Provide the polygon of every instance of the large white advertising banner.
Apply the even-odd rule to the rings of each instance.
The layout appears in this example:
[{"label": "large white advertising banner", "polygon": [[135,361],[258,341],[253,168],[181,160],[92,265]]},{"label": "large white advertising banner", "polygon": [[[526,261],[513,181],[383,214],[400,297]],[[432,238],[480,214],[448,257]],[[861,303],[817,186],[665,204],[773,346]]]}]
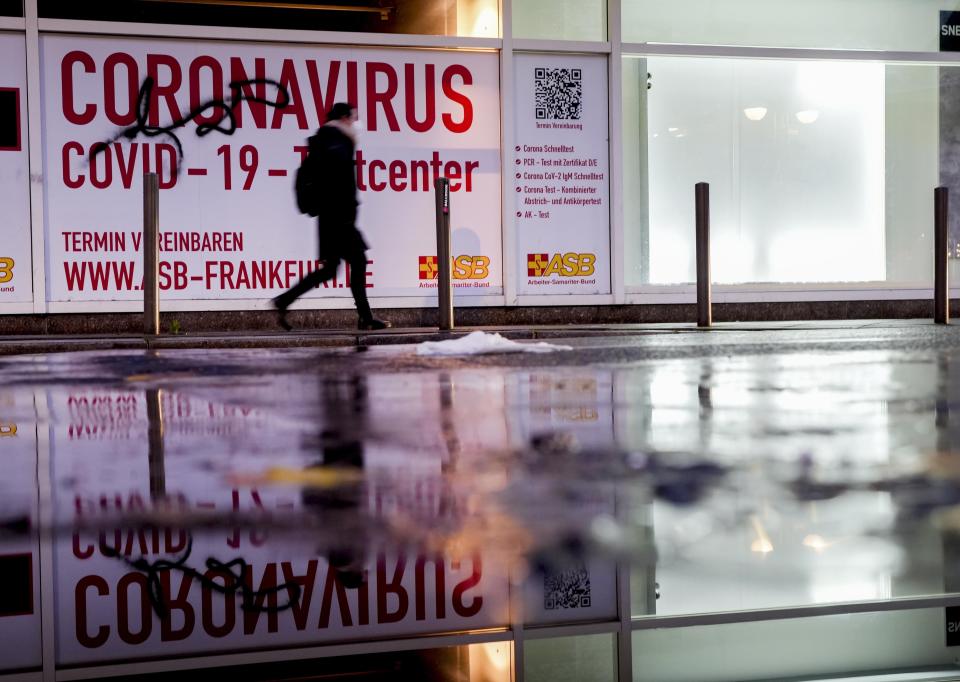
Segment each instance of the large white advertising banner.
[{"label": "large white advertising banner", "polygon": [[539,54],[520,54],[515,59],[516,164],[514,174],[519,263],[518,290],[521,294],[602,294],[610,292],[610,265],[607,57],[586,55],[562,56]]},{"label": "large white advertising banner", "polygon": [[[292,183],[308,140],[335,101],[356,102],[365,129],[358,141],[356,172],[361,203],[358,224],[369,241],[367,286],[373,296],[421,295],[435,290],[436,264],[434,179],[440,175],[451,178],[455,293],[462,294],[501,294],[501,263],[498,59],[491,53],[147,40],[44,35],[41,46],[46,173],[46,219],[48,298],[52,301],[138,300],[142,276],[142,173],[152,170],[160,173],[160,286],[165,299],[264,299],[280,293],[317,265],[315,222],[296,211]],[[308,296],[320,299],[349,296],[347,274],[342,269],[337,278]]]},{"label": "large white advertising banner", "polygon": [[0,220],[0,303],[32,301],[32,282],[29,189],[29,170],[26,135],[26,92],[25,43],[22,35],[0,33],[0,144],[0,204],[3,208],[3,216]]}]

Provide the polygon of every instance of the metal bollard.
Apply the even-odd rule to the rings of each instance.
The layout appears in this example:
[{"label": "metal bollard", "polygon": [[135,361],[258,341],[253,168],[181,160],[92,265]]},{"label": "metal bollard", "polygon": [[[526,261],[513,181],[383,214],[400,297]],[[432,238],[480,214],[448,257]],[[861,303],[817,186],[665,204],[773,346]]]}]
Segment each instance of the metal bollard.
[{"label": "metal bollard", "polygon": [[934,319],[936,324],[949,324],[950,319],[949,304],[948,259],[948,211],[949,193],[947,187],[936,187],[935,192],[935,229],[934,238],[935,242],[934,293]]},{"label": "metal bollard", "polygon": [[712,322],[711,282],[710,263],[710,232],[709,183],[701,182],[695,185],[696,241],[697,301],[697,321],[698,327],[710,327]]},{"label": "metal bollard", "polygon": [[144,333],[148,335],[158,335],[160,327],[159,312],[158,268],[159,262],[158,246],[159,196],[158,173],[145,173],[143,179],[144,194],[143,201],[144,214],[142,239],[143,249],[143,259]]},{"label": "metal bollard", "polygon": [[454,329],[453,302],[452,298],[451,279],[452,260],[451,251],[450,212],[450,190],[448,178],[439,177],[435,180],[436,202],[436,211],[438,286],[439,330],[449,330]]}]

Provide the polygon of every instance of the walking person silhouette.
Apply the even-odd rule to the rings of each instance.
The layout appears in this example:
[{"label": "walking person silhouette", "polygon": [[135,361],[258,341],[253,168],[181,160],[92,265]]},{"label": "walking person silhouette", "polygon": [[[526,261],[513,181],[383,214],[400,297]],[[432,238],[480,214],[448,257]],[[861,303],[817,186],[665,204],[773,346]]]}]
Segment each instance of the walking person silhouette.
[{"label": "walking person silhouette", "polygon": [[374,318],[366,294],[366,252],[369,247],[356,226],[357,209],[358,205],[355,168],[356,125],[357,117],[356,108],[351,104],[340,102],[334,104],[327,115],[327,120],[309,140],[309,152],[297,175],[296,191],[298,205],[301,211],[317,217],[319,244],[319,259],[323,264],[321,268],[308,274],[290,289],[272,300],[280,326],[289,331],[292,327],[287,318],[288,309],[301,295],[335,277],[341,260],[348,264],[350,287],[359,317],[358,328],[362,330],[375,330],[390,327],[390,322]]}]

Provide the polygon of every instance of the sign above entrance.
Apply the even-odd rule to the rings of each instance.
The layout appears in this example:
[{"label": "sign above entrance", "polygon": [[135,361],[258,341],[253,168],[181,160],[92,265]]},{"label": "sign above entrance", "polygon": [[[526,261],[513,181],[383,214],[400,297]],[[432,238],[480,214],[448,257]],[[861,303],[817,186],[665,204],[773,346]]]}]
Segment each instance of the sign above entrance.
[{"label": "sign above entrance", "polygon": [[940,11],[940,43],[939,47],[940,51],[960,51],[960,12],[946,11]]}]

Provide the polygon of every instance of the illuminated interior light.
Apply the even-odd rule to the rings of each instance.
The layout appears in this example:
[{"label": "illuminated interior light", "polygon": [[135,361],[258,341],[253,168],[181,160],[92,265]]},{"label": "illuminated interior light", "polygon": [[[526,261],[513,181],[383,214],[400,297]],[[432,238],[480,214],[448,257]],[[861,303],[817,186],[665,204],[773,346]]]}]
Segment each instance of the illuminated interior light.
[{"label": "illuminated interior light", "polygon": [[803,539],[802,544],[818,553],[821,553],[827,549],[830,545],[824,538],[816,534],[810,534]]},{"label": "illuminated interior light", "polygon": [[480,645],[491,667],[496,671],[501,672],[508,669],[510,662],[510,653],[508,643],[485,643]]},{"label": "illuminated interior light", "polygon": [[796,113],[796,117],[798,121],[804,124],[808,124],[813,123],[818,120],[820,111],[814,110],[805,110]]},{"label": "illuminated interior light", "polygon": [[752,515],[751,523],[757,536],[751,544],[751,552],[766,554],[772,552],[774,548],[769,538],[758,517]]},{"label": "illuminated interior light", "polygon": [[752,121],[760,121],[764,119],[768,110],[766,107],[750,107],[743,110],[746,117]]},{"label": "illuminated interior light", "polygon": [[477,37],[497,37],[498,31],[498,14],[496,6],[488,6],[479,11],[473,25],[472,36]]}]

